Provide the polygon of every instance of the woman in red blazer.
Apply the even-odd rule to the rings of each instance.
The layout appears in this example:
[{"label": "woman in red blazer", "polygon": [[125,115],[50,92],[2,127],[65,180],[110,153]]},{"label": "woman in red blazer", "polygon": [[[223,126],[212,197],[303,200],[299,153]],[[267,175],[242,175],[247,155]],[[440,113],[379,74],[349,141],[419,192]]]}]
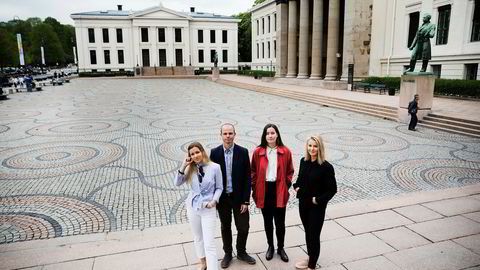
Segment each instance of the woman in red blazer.
[{"label": "woman in red blazer", "polygon": [[271,260],[274,254],[273,237],[273,221],[275,221],[276,232],[278,248],[277,251],[283,261],[287,263],[289,259],[284,249],[286,207],[289,196],[288,190],[291,186],[294,169],[291,152],[288,148],[284,146],[277,126],[273,124],[267,124],[264,128],[261,139],[261,143],[255,150],[253,154],[251,167],[252,175],[252,184],[253,198],[257,207],[261,209],[263,217],[268,246],[266,257],[267,260]]}]

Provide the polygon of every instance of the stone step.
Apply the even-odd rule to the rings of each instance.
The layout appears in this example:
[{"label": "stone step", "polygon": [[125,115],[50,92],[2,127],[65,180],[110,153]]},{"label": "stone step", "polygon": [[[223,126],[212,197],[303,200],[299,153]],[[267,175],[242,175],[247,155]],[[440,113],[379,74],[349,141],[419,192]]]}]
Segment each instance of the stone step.
[{"label": "stone step", "polygon": [[462,121],[458,121],[464,119],[458,119],[454,120],[441,117],[432,117],[430,113],[421,120],[425,122],[438,123],[444,124],[461,127],[474,130],[478,130],[480,133],[480,123],[476,124],[470,123],[475,121],[468,122]]},{"label": "stone step", "polygon": [[453,121],[460,122],[461,122],[478,126],[480,126],[480,122],[472,120],[456,118],[448,116],[433,114],[435,113],[432,113],[427,116],[434,118],[439,118]]},{"label": "stone step", "polygon": [[454,133],[468,136],[476,138],[480,138],[480,134],[477,130],[477,132],[472,132],[468,130],[463,129],[456,126],[439,124],[438,123],[426,122],[419,121],[419,126],[420,126],[437,129],[442,131]]}]

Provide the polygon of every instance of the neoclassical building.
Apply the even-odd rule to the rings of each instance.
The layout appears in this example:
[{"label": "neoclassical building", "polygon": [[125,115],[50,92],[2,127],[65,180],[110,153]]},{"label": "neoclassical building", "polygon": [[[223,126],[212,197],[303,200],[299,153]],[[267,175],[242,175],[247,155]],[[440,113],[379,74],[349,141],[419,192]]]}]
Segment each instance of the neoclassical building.
[{"label": "neoclassical building", "polygon": [[277,77],[331,81],[347,79],[349,64],[354,64],[354,78],[358,79],[368,76],[372,17],[372,0],[268,0],[251,8],[252,18],[252,69],[271,70],[275,71]]},{"label": "neoclassical building", "polygon": [[161,5],[139,11],[133,11],[123,10],[120,4],[116,10],[96,11],[71,14],[75,26],[79,68],[80,72],[130,70],[137,66],[150,67],[181,66],[192,66],[199,69],[205,69],[213,67],[215,51],[218,57],[218,66],[222,69],[238,69],[238,24],[239,20],[232,17],[196,11],[192,6],[189,12],[179,12],[166,8]]},{"label": "neoclassical building", "polygon": [[[397,0],[393,1],[373,0],[373,11],[372,40],[370,66],[370,76],[400,76],[409,61],[411,53],[408,48],[415,36],[416,31],[421,24],[423,15],[427,13],[431,15],[431,22],[436,24],[436,30],[435,37],[430,40],[432,53],[432,57],[428,69],[440,78],[457,79],[480,79],[479,65],[480,61],[480,0],[425,0],[421,1],[409,0]],[[420,63],[415,70],[420,70]]]}]

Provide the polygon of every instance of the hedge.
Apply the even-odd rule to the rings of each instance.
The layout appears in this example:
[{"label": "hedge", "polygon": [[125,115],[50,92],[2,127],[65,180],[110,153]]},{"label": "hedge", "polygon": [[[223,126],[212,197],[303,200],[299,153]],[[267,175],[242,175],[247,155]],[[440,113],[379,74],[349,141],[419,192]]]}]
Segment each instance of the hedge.
[{"label": "hedge", "polygon": [[236,73],[239,75],[251,76],[266,77],[273,77],[275,76],[275,72],[271,71],[255,70],[240,70]]},{"label": "hedge", "polygon": [[[447,79],[436,79],[435,81],[434,94],[437,95],[450,96],[467,97],[471,97],[480,98],[480,81],[476,80],[469,80]],[[387,88],[391,88],[400,89],[400,77],[368,77],[361,81],[367,83],[374,83],[385,84]]]},{"label": "hedge", "polygon": [[105,77],[124,76],[134,76],[134,72],[132,71],[110,71],[108,72],[81,72],[79,73],[79,77]]}]

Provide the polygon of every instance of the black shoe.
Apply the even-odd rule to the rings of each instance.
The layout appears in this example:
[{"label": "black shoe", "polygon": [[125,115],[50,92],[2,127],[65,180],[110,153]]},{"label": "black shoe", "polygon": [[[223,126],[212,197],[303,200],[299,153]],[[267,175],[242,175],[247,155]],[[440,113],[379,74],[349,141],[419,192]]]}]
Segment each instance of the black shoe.
[{"label": "black shoe", "polygon": [[225,254],[224,257],[221,262],[221,267],[224,268],[228,268],[230,266],[232,259],[232,255],[230,254]]},{"label": "black shoe", "polygon": [[278,249],[277,252],[282,260],[282,261],[287,262],[289,261],[289,259],[284,249],[282,248],[280,249]]},{"label": "black shoe", "polygon": [[240,253],[238,254],[237,255],[237,259],[245,262],[252,265],[256,263],[256,260],[252,257],[246,253]]},{"label": "black shoe", "polygon": [[266,256],[266,260],[271,260],[273,258],[274,250],[273,246],[269,246],[266,253],[265,258]]}]

